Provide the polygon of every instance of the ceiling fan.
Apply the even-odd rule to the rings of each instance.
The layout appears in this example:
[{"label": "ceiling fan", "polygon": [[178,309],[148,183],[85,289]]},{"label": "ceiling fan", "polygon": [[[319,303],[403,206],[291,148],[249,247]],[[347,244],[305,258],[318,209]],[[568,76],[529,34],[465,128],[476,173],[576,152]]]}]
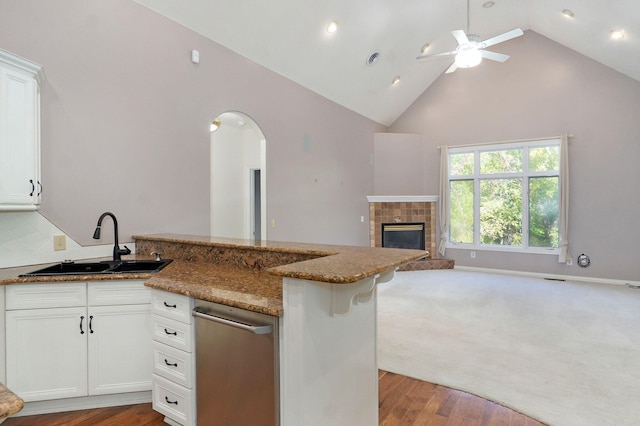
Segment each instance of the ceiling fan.
[{"label": "ceiling fan", "polygon": [[457,48],[453,51],[436,54],[422,55],[417,57],[418,60],[442,56],[455,55],[454,63],[445,72],[450,73],[454,71],[458,68],[468,68],[476,66],[480,64],[483,58],[500,62],[504,62],[511,56],[503,54],[485,50],[485,48],[523,35],[523,31],[519,28],[507,32],[483,41],[478,35],[472,34],[468,34],[469,10],[469,3],[467,0],[467,32],[460,30],[453,30],[452,33],[458,44]]}]

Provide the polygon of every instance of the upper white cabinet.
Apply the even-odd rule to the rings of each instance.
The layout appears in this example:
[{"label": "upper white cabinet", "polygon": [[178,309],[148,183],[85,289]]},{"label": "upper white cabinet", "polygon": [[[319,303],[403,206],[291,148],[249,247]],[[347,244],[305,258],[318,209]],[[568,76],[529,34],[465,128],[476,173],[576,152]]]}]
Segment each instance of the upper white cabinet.
[{"label": "upper white cabinet", "polygon": [[42,188],[40,177],[40,86],[44,75],[41,66],[32,62],[0,49],[0,211],[5,210],[21,211],[38,209]]}]

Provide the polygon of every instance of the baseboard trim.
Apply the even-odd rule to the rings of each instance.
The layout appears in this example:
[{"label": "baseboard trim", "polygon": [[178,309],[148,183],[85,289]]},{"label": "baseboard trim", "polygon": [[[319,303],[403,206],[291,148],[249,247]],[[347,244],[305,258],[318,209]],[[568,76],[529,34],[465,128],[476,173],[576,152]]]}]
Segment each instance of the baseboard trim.
[{"label": "baseboard trim", "polygon": [[137,392],[121,394],[91,396],[87,397],[72,398],[53,400],[27,402],[24,406],[23,410],[12,416],[14,417],[45,414],[88,409],[137,404],[152,402],[152,398],[151,391],[146,391],[142,392]]},{"label": "baseboard trim", "polygon": [[540,273],[531,272],[486,268],[462,266],[455,265],[454,269],[456,270],[472,272],[493,273],[497,274],[521,276],[548,279],[569,281],[576,282],[582,282],[619,285],[632,286],[640,286],[640,281],[611,279],[592,277],[588,277],[567,275]]}]

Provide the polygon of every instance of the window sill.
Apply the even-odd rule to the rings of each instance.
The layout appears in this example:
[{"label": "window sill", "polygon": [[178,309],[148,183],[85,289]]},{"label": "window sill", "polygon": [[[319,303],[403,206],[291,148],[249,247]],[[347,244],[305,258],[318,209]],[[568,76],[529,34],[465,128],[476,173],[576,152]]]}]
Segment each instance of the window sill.
[{"label": "window sill", "polygon": [[533,248],[511,247],[490,246],[482,245],[481,246],[469,244],[450,244],[452,243],[446,245],[446,249],[459,250],[488,251],[513,253],[534,254],[553,255],[558,256],[560,252],[558,248]]}]

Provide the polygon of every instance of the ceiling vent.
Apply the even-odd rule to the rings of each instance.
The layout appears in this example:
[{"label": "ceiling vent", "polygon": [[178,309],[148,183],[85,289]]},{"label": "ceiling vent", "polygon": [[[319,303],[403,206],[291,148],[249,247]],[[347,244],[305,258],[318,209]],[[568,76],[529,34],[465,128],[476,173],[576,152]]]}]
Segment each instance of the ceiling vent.
[{"label": "ceiling vent", "polygon": [[366,63],[368,66],[372,66],[373,65],[380,59],[381,53],[380,51],[373,51],[369,56],[366,61]]}]

